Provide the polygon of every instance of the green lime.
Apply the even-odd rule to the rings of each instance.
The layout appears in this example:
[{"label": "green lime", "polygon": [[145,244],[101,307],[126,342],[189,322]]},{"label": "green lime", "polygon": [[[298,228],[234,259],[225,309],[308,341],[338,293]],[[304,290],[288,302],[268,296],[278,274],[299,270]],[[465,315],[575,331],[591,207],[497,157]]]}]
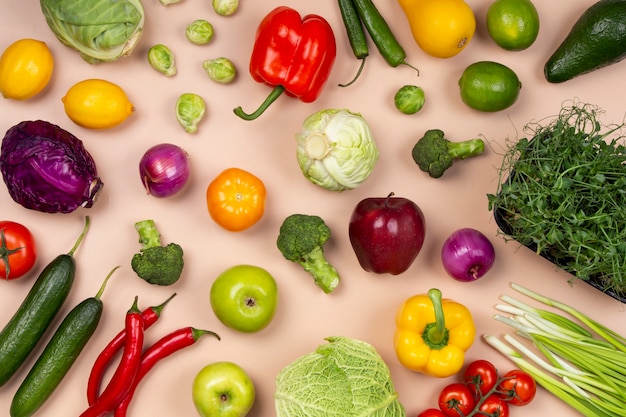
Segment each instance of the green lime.
[{"label": "green lime", "polygon": [[522,50],[527,48],[533,44],[538,35],[540,24],[539,15],[533,3],[529,0],[497,0],[488,8],[486,19],[486,24],[488,32],[492,39],[501,47],[506,50]]},{"label": "green lime", "polygon": [[464,103],[474,109],[487,112],[493,112],[502,110],[509,107],[516,102],[522,85],[518,77],[515,72],[505,65],[491,61],[480,61],[467,66],[459,80],[459,84],[461,97]]}]

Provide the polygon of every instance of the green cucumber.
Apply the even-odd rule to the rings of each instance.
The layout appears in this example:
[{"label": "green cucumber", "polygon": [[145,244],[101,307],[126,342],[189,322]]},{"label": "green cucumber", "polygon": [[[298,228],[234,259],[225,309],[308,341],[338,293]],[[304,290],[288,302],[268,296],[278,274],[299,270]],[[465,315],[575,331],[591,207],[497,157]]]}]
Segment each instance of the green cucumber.
[{"label": "green cucumber", "polygon": [[83,239],[89,227],[89,217],[86,217],[85,225],[73,248],[66,254],[59,255],[45,267],[38,277],[35,283],[16,312],[0,333],[0,386],[4,385],[15,373],[33,350],[59,311],[68,296],[74,281],[76,265],[73,254]]},{"label": "green cucumber", "polygon": [[547,61],[544,67],[544,74],[547,81],[553,83],[560,83],[620,61],[626,58],[626,0],[601,0],[588,8],[575,23],[564,40]]},{"label": "green cucumber", "polygon": [[101,297],[109,278],[117,267],[109,273],[96,295],[82,301],[69,312],[62,322],[14,395],[10,408],[10,417],[29,417],[37,411],[53,393],[72,366],[96,330],[103,312],[103,305]]}]

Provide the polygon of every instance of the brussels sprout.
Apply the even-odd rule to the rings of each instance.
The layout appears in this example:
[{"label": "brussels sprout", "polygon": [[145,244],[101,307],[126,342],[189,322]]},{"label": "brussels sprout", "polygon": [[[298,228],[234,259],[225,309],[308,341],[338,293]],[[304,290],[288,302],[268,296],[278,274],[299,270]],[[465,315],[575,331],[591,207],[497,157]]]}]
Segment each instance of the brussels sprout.
[{"label": "brussels sprout", "polygon": [[139,40],[143,30],[145,15],[141,0],[124,0],[110,1],[88,0],[41,0],[41,9],[48,25],[59,41],[70,48],[75,49],[86,62],[93,64],[100,62],[115,61],[122,57],[130,54]]},{"label": "brussels sprout", "polygon": [[179,97],[176,103],[175,112],[176,110],[176,118],[179,123],[187,133],[194,133],[197,131],[199,122],[203,119],[206,109],[206,103],[199,95],[192,93],[182,93]]},{"label": "brussels sprout", "polygon": [[212,4],[214,9],[217,14],[223,16],[227,16],[231,15],[236,12],[238,8],[239,2],[238,0],[212,0]]},{"label": "brussels sprout", "polygon": [[204,61],[202,65],[207,74],[209,78],[216,82],[220,83],[225,84],[229,83],[233,81],[236,75],[236,68],[231,60],[222,57],[211,60]]},{"label": "brussels sprout", "polygon": [[160,0],[160,2],[163,6],[167,6],[167,5],[179,3],[182,0]]},{"label": "brussels sprout", "polygon": [[147,57],[150,64],[154,69],[168,77],[175,75],[177,71],[175,63],[175,59],[173,54],[170,49],[166,46],[162,44],[158,44],[151,47],[148,51]]},{"label": "brussels sprout", "polygon": [[397,109],[403,113],[408,114],[415,114],[422,108],[425,102],[425,97],[423,89],[420,87],[412,85],[405,85],[397,91],[394,97],[394,104]]},{"label": "brussels sprout", "polygon": [[323,188],[333,191],[342,191],[356,188],[370,175],[379,157],[379,152],[368,124],[360,114],[343,109],[325,109],[311,115],[303,123],[301,131],[296,135],[297,147],[296,158],[303,174],[311,182]]},{"label": "brussels sprout", "polygon": [[203,19],[199,19],[194,21],[186,27],[186,36],[189,41],[195,44],[200,45],[208,43],[213,37],[214,33],[213,27],[211,23]]}]

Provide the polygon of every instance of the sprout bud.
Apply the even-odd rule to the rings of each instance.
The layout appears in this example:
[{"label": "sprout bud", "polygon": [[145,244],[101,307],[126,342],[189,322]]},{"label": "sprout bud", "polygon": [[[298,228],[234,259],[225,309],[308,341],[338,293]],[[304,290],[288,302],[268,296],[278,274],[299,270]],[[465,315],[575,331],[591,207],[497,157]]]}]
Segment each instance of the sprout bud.
[{"label": "sprout bud", "polygon": [[225,84],[229,83],[233,81],[236,75],[236,69],[232,61],[224,57],[220,57],[212,60],[208,60],[204,61],[202,65],[210,79],[216,82],[220,83]]},{"label": "sprout bud", "polygon": [[203,19],[199,19],[194,21],[186,27],[186,36],[189,41],[193,43],[198,45],[202,45],[208,43],[213,38],[214,32],[213,27],[209,21]]},{"label": "sprout bud", "polygon": [[225,16],[229,16],[236,12],[238,8],[239,2],[238,0],[212,0],[212,4],[215,11],[218,15]]},{"label": "sprout bud", "polygon": [[150,64],[154,69],[168,77],[175,75],[176,73],[175,59],[173,54],[170,49],[166,46],[162,44],[158,44],[151,47],[148,51],[148,60]]}]

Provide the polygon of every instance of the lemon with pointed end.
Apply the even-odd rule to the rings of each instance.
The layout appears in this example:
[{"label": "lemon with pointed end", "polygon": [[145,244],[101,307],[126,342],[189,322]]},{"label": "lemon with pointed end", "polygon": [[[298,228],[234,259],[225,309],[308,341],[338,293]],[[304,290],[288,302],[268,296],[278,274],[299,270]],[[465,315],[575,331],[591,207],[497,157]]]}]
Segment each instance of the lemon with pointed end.
[{"label": "lemon with pointed end", "polygon": [[21,39],[16,41],[7,47],[0,57],[0,92],[5,99],[26,100],[40,93],[48,84],[51,78],[54,66],[54,58],[46,43],[35,39]]},{"label": "lemon with pointed end", "polygon": [[135,110],[133,105],[122,88],[116,84],[102,79],[87,79],[73,85],[62,99],[67,116],[75,123],[80,126],[92,129],[105,129],[114,127],[125,121]]},{"label": "lemon with pointed end", "polygon": [[535,41],[539,33],[540,21],[537,10],[533,3],[529,0],[497,0],[492,3],[487,12],[486,19],[486,24],[489,35],[497,45],[506,50],[516,51],[523,50],[531,46]]},{"label": "lemon with pointed end", "polygon": [[420,48],[429,55],[440,58],[450,58],[461,52],[469,43],[473,37],[476,27],[476,19],[472,8],[463,0],[398,0],[408,19],[414,39]]},{"label": "lemon with pointed end", "polygon": [[494,112],[503,110],[511,106],[517,101],[522,85],[518,77],[514,71],[505,65],[491,61],[480,61],[467,66],[459,80],[460,95],[463,102],[470,107],[476,110],[487,112]]}]

